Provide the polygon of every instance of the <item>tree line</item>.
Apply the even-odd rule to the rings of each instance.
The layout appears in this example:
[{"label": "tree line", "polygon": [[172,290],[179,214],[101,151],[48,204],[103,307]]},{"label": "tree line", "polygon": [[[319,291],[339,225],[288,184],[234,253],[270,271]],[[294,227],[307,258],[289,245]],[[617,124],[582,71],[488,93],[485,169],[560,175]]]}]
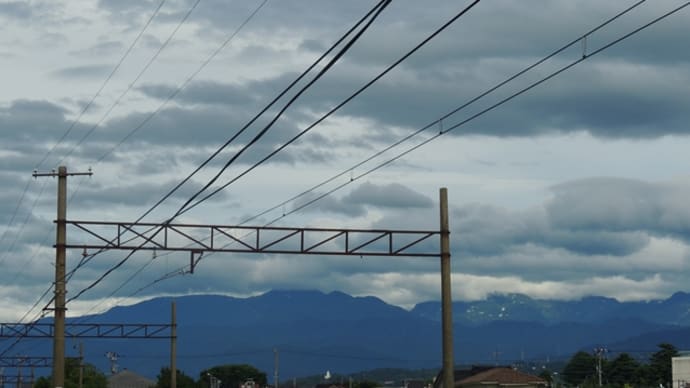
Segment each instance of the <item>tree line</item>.
[{"label": "tree line", "polygon": [[[672,344],[662,343],[658,345],[659,350],[653,353],[646,362],[637,360],[628,353],[620,353],[614,358],[609,360],[601,349],[592,353],[581,351],[573,355],[561,372],[562,382],[569,386],[594,387],[602,386],[613,388],[634,387],[672,387],[672,357],[678,356],[679,352]],[[558,384],[558,380],[552,383]]]}]

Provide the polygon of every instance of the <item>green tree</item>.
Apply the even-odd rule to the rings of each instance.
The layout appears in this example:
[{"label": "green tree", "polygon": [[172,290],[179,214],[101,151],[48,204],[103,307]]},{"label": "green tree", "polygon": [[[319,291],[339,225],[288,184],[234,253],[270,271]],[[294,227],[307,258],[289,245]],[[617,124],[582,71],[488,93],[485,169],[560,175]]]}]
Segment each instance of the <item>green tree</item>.
[{"label": "green tree", "polygon": [[547,381],[548,385],[548,386],[552,386],[553,382],[553,376],[551,371],[544,369],[537,375]]},{"label": "green tree", "polygon": [[592,379],[596,372],[596,359],[587,352],[581,351],[575,354],[564,367],[562,374],[565,382],[570,385],[574,386],[583,384],[588,379]]},{"label": "green tree", "polygon": [[267,385],[267,375],[251,365],[243,364],[238,365],[225,365],[215,366],[200,373],[199,381],[202,387],[207,387],[210,381],[210,377],[209,374],[221,380],[221,388],[236,388],[242,383],[248,380],[253,380],[259,387]]},{"label": "green tree", "polygon": [[639,376],[640,364],[632,357],[626,353],[622,353],[612,361],[607,363],[604,369],[605,380],[609,386],[616,387],[622,387],[626,385],[635,384],[636,386],[639,382]]},{"label": "green tree", "polygon": [[679,355],[678,350],[672,344],[666,343],[662,343],[657,346],[661,349],[651,355],[648,370],[648,379],[653,385],[657,386],[662,383],[665,387],[669,387],[672,381],[672,357],[675,357]]},{"label": "green tree", "polygon": [[[188,376],[178,369],[176,372],[176,384],[178,388],[197,388],[200,386],[192,377]],[[162,367],[160,372],[157,376],[157,382],[155,388],[169,388],[171,385],[170,376],[171,378],[170,368],[166,367]]]},{"label": "green tree", "polygon": [[[83,388],[101,388],[107,386],[107,377],[94,366],[85,362],[83,373]],[[77,358],[65,358],[65,375],[64,388],[79,388],[79,378],[80,360]],[[39,388],[50,388],[52,385],[52,376],[42,377],[35,382],[34,387]]]}]

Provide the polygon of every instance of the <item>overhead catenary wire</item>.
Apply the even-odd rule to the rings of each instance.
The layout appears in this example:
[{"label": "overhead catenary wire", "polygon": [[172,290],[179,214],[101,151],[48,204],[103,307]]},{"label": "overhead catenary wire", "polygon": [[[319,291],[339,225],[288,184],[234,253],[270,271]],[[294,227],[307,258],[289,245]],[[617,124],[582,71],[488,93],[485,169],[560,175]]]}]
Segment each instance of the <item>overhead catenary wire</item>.
[{"label": "overhead catenary wire", "polygon": [[120,59],[114,67],[96,92],[80,112],[78,116],[73,120],[71,124],[59,139],[36,165],[35,169],[39,169],[48,158],[63,141],[64,141],[84,115],[103,91],[115,74],[132,51],[161,9],[167,0],[161,0],[156,7],[154,11],[126,50]]},{"label": "overhead catenary wire", "polygon": [[[189,174],[178,184],[175,186],[150,208],[137,219],[142,220],[170,197],[207,165],[219,154],[235,141],[239,135],[245,131],[284,96],[333,51],[357,28],[368,19],[383,1],[370,10],[353,26],[344,34],[327,50],[304,71],[297,77],[240,129],[236,133]],[[193,77],[189,77],[187,81],[172,94],[167,101],[172,98],[190,82]],[[227,44],[227,40],[205,63],[206,64]],[[194,75],[196,75],[202,69],[200,68]],[[265,4],[265,0],[261,5]],[[249,21],[248,18],[245,23]],[[255,14],[259,9],[258,7]]]},{"label": "overhead catenary wire", "polygon": [[165,41],[163,41],[154,54],[146,63],[133,80],[128,85],[126,89],[121,93],[104,113],[101,117],[79,140],[71,149],[60,161],[58,164],[60,164],[74,152],[96,129],[98,129],[105,120],[120,103],[123,98],[130,92],[141,78],[170,43],[180,29],[187,21],[193,12],[197,7],[201,0],[196,0],[168,36]]},{"label": "overhead catenary wire", "polygon": [[[456,129],[474,119],[480,115],[482,115],[511,100],[514,98],[560,74],[585,60],[586,58],[582,58],[567,65],[525,88],[502,100],[468,119],[455,124],[435,136],[422,144],[418,145],[413,148],[406,151],[394,159],[378,166],[374,169],[368,171],[366,174],[370,173],[386,165],[431,141],[440,136]],[[590,58],[634,35],[686,7],[689,3],[685,4],[661,16],[613,41],[590,53],[587,58]]]},{"label": "overhead catenary wire", "polygon": [[479,3],[480,0],[475,0],[458,13],[447,22],[436,30],[404,55],[390,65],[383,71],[325,114],[320,118],[279,147],[251,166],[231,180],[212,191],[208,194],[185,208],[178,211],[177,215],[180,215],[192,209],[210,198],[226,188],[253,170],[267,161],[332,115],[367,89],[416,52]]},{"label": "overhead catenary wire", "polygon": [[[243,176],[264,162],[308,131],[314,127],[365,90],[422,47],[475,6],[481,0],[475,0],[435,31],[387,68],[381,73],[340,104],[327,113],[314,123],[294,137],[287,143],[273,152],[243,173],[239,177]],[[110,268],[103,276],[92,283],[91,288],[100,282],[106,276],[114,270],[124,264],[134,253],[134,251],[128,254],[119,262],[115,266]],[[165,222],[168,223],[177,216],[189,210],[200,203],[196,202],[192,207],[184,208],[191,201],[187,201],[173,217]],[[216,190],[199,201],[207,199],[219,190]],[[71,299],[75,299],[88,289],[84,289]],[[154,238],[160,229],[149,238]],[[235,178],[231,183],[239,178]],[[206,187],[211,186],[208,183]],[[231,163],[235,159],[231,159]],[[268,125],[265,129],[269,128]],[[230,164],[226,164],[226,167]],[[216,178],[220,175],[219,173]]]},{"label": "overhead catenary wire", "polygon": [[[112,272],[123,265],[137,250],[133,250],[121,260],[94,281],[88,286],[80,291],[74,296],[67,300],[67,303],[77,298],[87,291],[93,288]],[[345,49],[341,51],[340,55],[338,55],[319,73],[315,79],[317,79],[325,73],[349,48],[361,35],[362,32],[366,30],[371,23],[369,23],[364,26],[361,31],[352,38],[350,43],[346,45]],[[374,21],[376,15],[382,11],[385,6],[390,3],[390,0],[382,0],[374,9],[373,17],[368,18]],[[154,238],[162,229],[158,228],[149,238]],[[179,214],[175,214],[164,223],[170,223]],[[287,108],[294,100],[293,97],[283,110]],[[263,133],[264,133],[270,128],[266,126]],[[311,86],[314,82],[310,82],[307,86]],[[302,87],[302,91],[306,90],[306,87]]]},{"label": "overhead catenary wire", "polygon": [[[208,181],[205,185],[185,202],[174,215],[173,218],[184,212],[188,205],[217,181],[222,174],[247,150],[251,147],[267,133],[284,113],[305,91],[311,87],[339,61],[342,57],[359,39],[390,3],[392,0],[384,0],[379,5],[375,12],[363,27],[345,45],[314,77],[294,95],[288,101],[265,127],[260,131],[244,146],[233,155],[213,178]],[[479,1],[475,0],[475,3]]]},{"label": "overhead catenary wire", "polygon": [[[35,166],[35,169],[39,169],[57,148],[69,135],[84,115],[91,107],[120,68],[124,62],[157,15],[167,0],[161,0],[152,13],[111,71],[94,94],[57,141],[47,152]],[[2,242],[15,219],[30,186],[31,180],[29,179],[23,190],[9,223],[0,240]],[[41,187],[41,193],[35,201],[30,211],[31,214],[42,193],[45,186],[45,182]],[[7,250],[0,259],[0,265],[4,262],[7,254]],[[20,230],[23,230],[28,220],[28,216],[20,228]]]},{"label": "overhead catenary wire", "polygon": [[[245,130],[258,119],[261,115],[267,111],[295,85],[300,81],[336,48],[377,10],[386,0],[382,0],[378,5],[373,8],[342,36],[306,70],[292,82],[275,98],[267,105],[251,120],[239,131],[241,132]],[[191,81],[193,77],[199,73],[220,51],[224,47],[225,47],[241,28],[249,22],[267,1],[263,1],[255,10],[229,38],[187,79],[164,103],[169,101]],[[140,221],[168,198],[185,183],[190,179],[234,140],[238,136],[234,136],[221,147],[196,169],[141,216],[136,221]],[[90,255],[86,262],[96,255],[103,251],[100,251]],[[139,128],[149,120],[145,120],[135,129]],[[148,117],[148,119],[153,118],[153,114]],[[156,111],[161,110],[163,105]],[[130,282],[131,278],[124,283]],[[132,255],[130,254],[127,259]]]},{"label": "overhead catenary wire", "polygon": [[[116,146],[112,148],[98,159],[97,164],[102,161],[120,145],[122,144],[137,131],[139,130],[157,114],[182,90],[218,55],[257,14],[269,0],[263,0],[233,32],[230,36],[205,59],[197,69],[188,76],[182,84],[178,86],[174,92],[155,110],[150,114],[138,125],[123,138]],[[103,249],[83,257],[78,265],[68,274],[70,277],[80,268],[86,264],[92,259],[104,251]],[[145,215],[140,217],[140,221],[148,212]],[[153,210],[152,208],[149,212]]]},{"label": "overhead catenary wire", "polygon": [[[263,0],[237,28],[233,32],[229,37],[224,40],[222,44],[218,47],[201,63],[199,67],[188,76],[183,83],[178,86],[162,103],[141,122],[136,126],[117,144],[100,157],[97,161],[96,165],[100,164],[103,160],[137,131],[142,128],[152,119],[171,101],[219,54],[256,15],[264,6],[269,0]],[[155,209],[155,206],[138,218],[137,222],[143,219],[149,213]],[[85,179],[82,179],[77,188],[72,194],[69,201],[71,201]],[[95,256],[103,251],[90,254],[85,263]],[[174,192],[170,192],[166,198],[170,196]]]},{"label": "overhead catenary wire", "polygon": [[[48,159],[70,134],[82,118],[95,102],[131,53],[134,48],[157,15],[167,0],[161,0],[157,5],[138,33],[94,94],[67,128],[56,142],[36,164],[35,169],[40,169]],[[0,239],[1,243],[4,239],[6,234],[13,223],[30,186],[31,180],[29,179],[23,190],[19,200],[11,217],[7,228]],[[41,187],[41,193],[35,200],[30,212],[31,214],[35,206],[43,191],[45,183]],[[28,221],[28,216],[20,228],[22,231],[25,225]],[[4,262],[7,251],[0,260],[0,265]]]},{"label": "overhead catenary wire", "polygon": [[[467,119],[457,123],[399,154],[391,159],[379,164],[324,193],[280,216],[265,224],[270,225],[282,218],[299,211],[352,183],[388,165],[443,135],[456,129],[487,113],[526,92],[538,86],[564,72],[587,59],[598,54],[687,7],[690,1],[664,14],[620,37],[579,59],[565,66],[492,105]],[[577,38],[559,49],[483,93],[445,115],[428,125],[396,142],[354,166],[349,168],[321,183],[263,212],[259,215],[251,217],[241,223],[245,223],[268,213],[340,177],[351,171],[354,167],[358,167],[407,140],[412,136],[416,135],[429,128],[434,126],[442,120],[455,113],[466,106],[509,82],[571,46],[579,42],[581,38]],[[587,36],[602,28],[644,2],[642,0],[599,25],[581,36]],[[184,266],[178,269],[170,272],[135,291],[130,297],[149,287],[162,281],[183,273]]]}]

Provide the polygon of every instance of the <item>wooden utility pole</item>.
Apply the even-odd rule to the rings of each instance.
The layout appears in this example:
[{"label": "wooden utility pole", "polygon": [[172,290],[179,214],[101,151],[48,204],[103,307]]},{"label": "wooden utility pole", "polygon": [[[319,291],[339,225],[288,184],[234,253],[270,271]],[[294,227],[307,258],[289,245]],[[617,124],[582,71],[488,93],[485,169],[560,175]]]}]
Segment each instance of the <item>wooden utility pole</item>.
[{"label": "wooden utility pole", "polygon": [[441,253],[440,257],[441,271],[442,322],[442,340],[443,388],[454,388],[453,334],[451,285],[450,246],[450,238],[447,190],[446,188],[440,188],[440,235]]},{"label": "wooden utility pole", "polygon": [[91,171],[83,173],[68,173],[66,166],[60,166],[57,172],[53,171],[46,173],[39,173],[34,170],[33,177],[58,176],[57,205],[56,236],[55,290],[54,307],[53,368],[53,387],[58,388],[64,387],[65,369],[65,318],[66,308],[65,304],[66,288],[66,220],[67,194],[67,177],[78,175],[92,175]]}]

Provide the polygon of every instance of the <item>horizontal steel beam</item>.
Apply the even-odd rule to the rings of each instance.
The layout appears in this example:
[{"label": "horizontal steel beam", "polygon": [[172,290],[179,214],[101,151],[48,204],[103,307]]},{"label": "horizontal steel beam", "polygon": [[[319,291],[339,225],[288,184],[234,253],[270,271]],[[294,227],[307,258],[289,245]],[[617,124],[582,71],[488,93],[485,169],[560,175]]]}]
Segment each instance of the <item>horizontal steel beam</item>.
[{"label": "horizontal steel beam", "polygon": [[212,225],[137,223],[84,221],[68,221],[69,235],[83,240],[81,243],[66,243],[67,248],[138,250],[186,251],[195,253],[208,252],[263,253],[324,255],[378,256],[439,257],[439,243],[432,243],[433,236],[440,236],[440,231],[410,230],[361,229],[269,227]]},{"label": "horizontal steel beam", "polygon": [[3,368],[35,367],[41,368],[46,367],[52,367],[52,357],[23,356],[4,356],[0,358],[0,367]]},{"label": "horizontal steel beam", "polygon": [[[96,323],[92,324],[82,323],[67,323],[65,329],[65,337],[80,338],[126,338],[171,339],[171,330],[172,324],[110,324]],[[54,335],[54,324],[50,323],[0,323],[0,338],[13,338],[17,337],[26,338],[52,338]]]}]

